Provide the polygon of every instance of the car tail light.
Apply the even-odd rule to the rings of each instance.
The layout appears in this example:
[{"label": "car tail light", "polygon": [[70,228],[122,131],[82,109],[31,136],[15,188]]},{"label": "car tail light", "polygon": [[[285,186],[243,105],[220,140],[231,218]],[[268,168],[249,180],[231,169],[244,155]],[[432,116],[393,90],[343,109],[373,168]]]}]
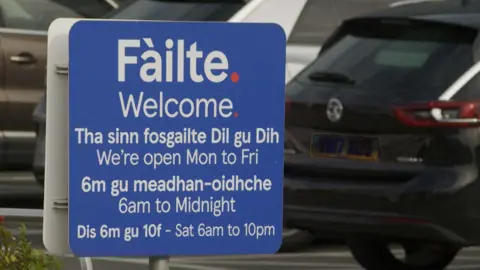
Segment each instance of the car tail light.
[{"label": "car tail light", "polygon": [[404,124],[412,126],[435,127],[461,127],[480,126],[480,102],[462,102],[440,101],[433,101],[427,103],[417,104],[401,107],[394,108],[396,117]]}]

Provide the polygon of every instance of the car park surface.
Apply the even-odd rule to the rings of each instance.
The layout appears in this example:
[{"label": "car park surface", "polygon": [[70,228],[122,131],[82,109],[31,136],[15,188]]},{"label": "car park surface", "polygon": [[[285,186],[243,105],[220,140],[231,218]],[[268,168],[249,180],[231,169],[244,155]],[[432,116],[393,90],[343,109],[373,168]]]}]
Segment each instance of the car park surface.
[{"label": "car park surface", "polygon": [[[239,256],[188,258],[173,258],[170,262],[170,269],[175,270],[283,270],[362,270],[351,256],[349,251],[340,246],[329,246],[325,247],[313,248],[310,250],[288,254],[257,256]],[[140,270],[147,269],[147,259],[141,258],[101,258],[93,260],[94,270],[108,270],[112,269],[121,270]],[[480,266],[478,258],[479,249],[469,249],[462,252],[447,270],[478,270]],[[71,258],[67,258],[62,261],[64,268],[61,270],[80,270],[78,260]]]},{"label": "car park surface", "polygon": [[[342,243],[327,243],[329,244],[316,245],[298,252],[272,255],[222,256],[190,257],[173,257],[170,261],[170,269],[175,270],[287,270],[361,270],[362,268],[357,264],[352,256]],[[142,270],[148,268],[148,258],[117,258],[109,257],[107,258],[93,258],[93,265],[95,270]],[[476,270],[480,269],[480,248],[469,248],[461,251],[458,255],[453,263],[449,266],[448,270]],[[41,230],[41,221],[29,220],[23,220],[29,229],[29,238],[32,242],[34,247],[39,248],[43,248]],[[77,258],[69,257],[64,257],[60,259],[62,265],[61,270],[81,270],[79,262]],[[18,233],[18,222],[7,218],[4,224],[13,234]],[[394,253],[398,256],[402,256],[402,249],[396,249]]]}]

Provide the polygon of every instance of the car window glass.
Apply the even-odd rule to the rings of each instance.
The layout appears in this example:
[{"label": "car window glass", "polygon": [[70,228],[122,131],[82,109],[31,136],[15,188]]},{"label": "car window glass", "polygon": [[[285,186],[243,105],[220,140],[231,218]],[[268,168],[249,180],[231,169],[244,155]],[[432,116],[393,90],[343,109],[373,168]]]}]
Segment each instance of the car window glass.
[{"label": "car window glass", "polygon": [[[310,80],[310,74],[324,72],[341,74],[354,81],[354,87],[360,91],[373,91],[381,95],[388,95],[400,100],[415,101],[423,101],[437,98],[460,76],[474,63],[472,45],[477,33],[473,29],[432,24],[415,23],[411,24],[381,23],[375,20],[360,22],[362,20],[348,24],[342,27],[335,42],[329,45],[315,61],[301,73],[297,79],[307,81],[311,83],[326,83],[322,81]],[[307,88],[304,93],[293,93],[300,96],[312,95]]]},{"label": "car window glass", "polygon": [[345,19],[353,17],[361,14],[368,13],[381,8],[386,8],[390,3],[397,2],[393,0],[308,0],[293,29],[289,40],[289,44],[301,44],[319,46],[330,36],[336,27]]},{"label": "car window glass", "polygon": [[113,19],[131,19],[154,20],[190,21],[222,21],[231,17],[237,11],[243,7],[243,2],[239,1],[217,2],[187,1],[166,1],[144,0],[139,0],[110,16],[109,17]]},{"label": "car window glass", "polygon": [[392,41],[382,49],[378,51],[374,58],[374,63],[380,66],[398,68],[420,68],[425,65],[430,56],[436,49],[439,44],[432,42],[425,42],[407,41],[402,40],[398,41]]},{"label": "car window glass", "polygon": [[80,18],[81,16],[76,12],[57,3],[55,3],[49,0],[0,0],[0,6],[2,14],[3,23],[5,27],[9,28],[33,30],[39,30],[46,31],[53,20],[60,17]]}]

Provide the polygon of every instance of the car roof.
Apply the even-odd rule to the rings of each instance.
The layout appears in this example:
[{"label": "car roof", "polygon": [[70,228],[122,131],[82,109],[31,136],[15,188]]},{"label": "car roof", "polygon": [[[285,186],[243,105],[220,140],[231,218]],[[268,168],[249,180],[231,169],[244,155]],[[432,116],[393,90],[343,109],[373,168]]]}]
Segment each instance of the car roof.
[{"label": "car roof", "polygon": [[401,5],[384,9],[371,13],[355,17],[358,18],[398,18],[421,19],[461,25],[473,28],[480,29],[480,0],[446,0],[442,1],[430,1],[415,3]]}]

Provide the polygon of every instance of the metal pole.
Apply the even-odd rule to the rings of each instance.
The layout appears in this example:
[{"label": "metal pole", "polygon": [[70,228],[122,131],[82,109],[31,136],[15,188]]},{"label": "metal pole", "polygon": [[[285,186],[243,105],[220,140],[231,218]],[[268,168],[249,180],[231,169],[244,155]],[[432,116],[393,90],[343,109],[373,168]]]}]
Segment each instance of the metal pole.
[{"label": "metal pole", "polygon": [[149,270],[169,270],[169,258],[167,257],[149,257]]},{"label": "metal pole", "polygon": [[91,258],[87,257],[85,258],[79,258],[80,263],[81,267],[81,270],[94,270],[93,268],[93,264]]}]

